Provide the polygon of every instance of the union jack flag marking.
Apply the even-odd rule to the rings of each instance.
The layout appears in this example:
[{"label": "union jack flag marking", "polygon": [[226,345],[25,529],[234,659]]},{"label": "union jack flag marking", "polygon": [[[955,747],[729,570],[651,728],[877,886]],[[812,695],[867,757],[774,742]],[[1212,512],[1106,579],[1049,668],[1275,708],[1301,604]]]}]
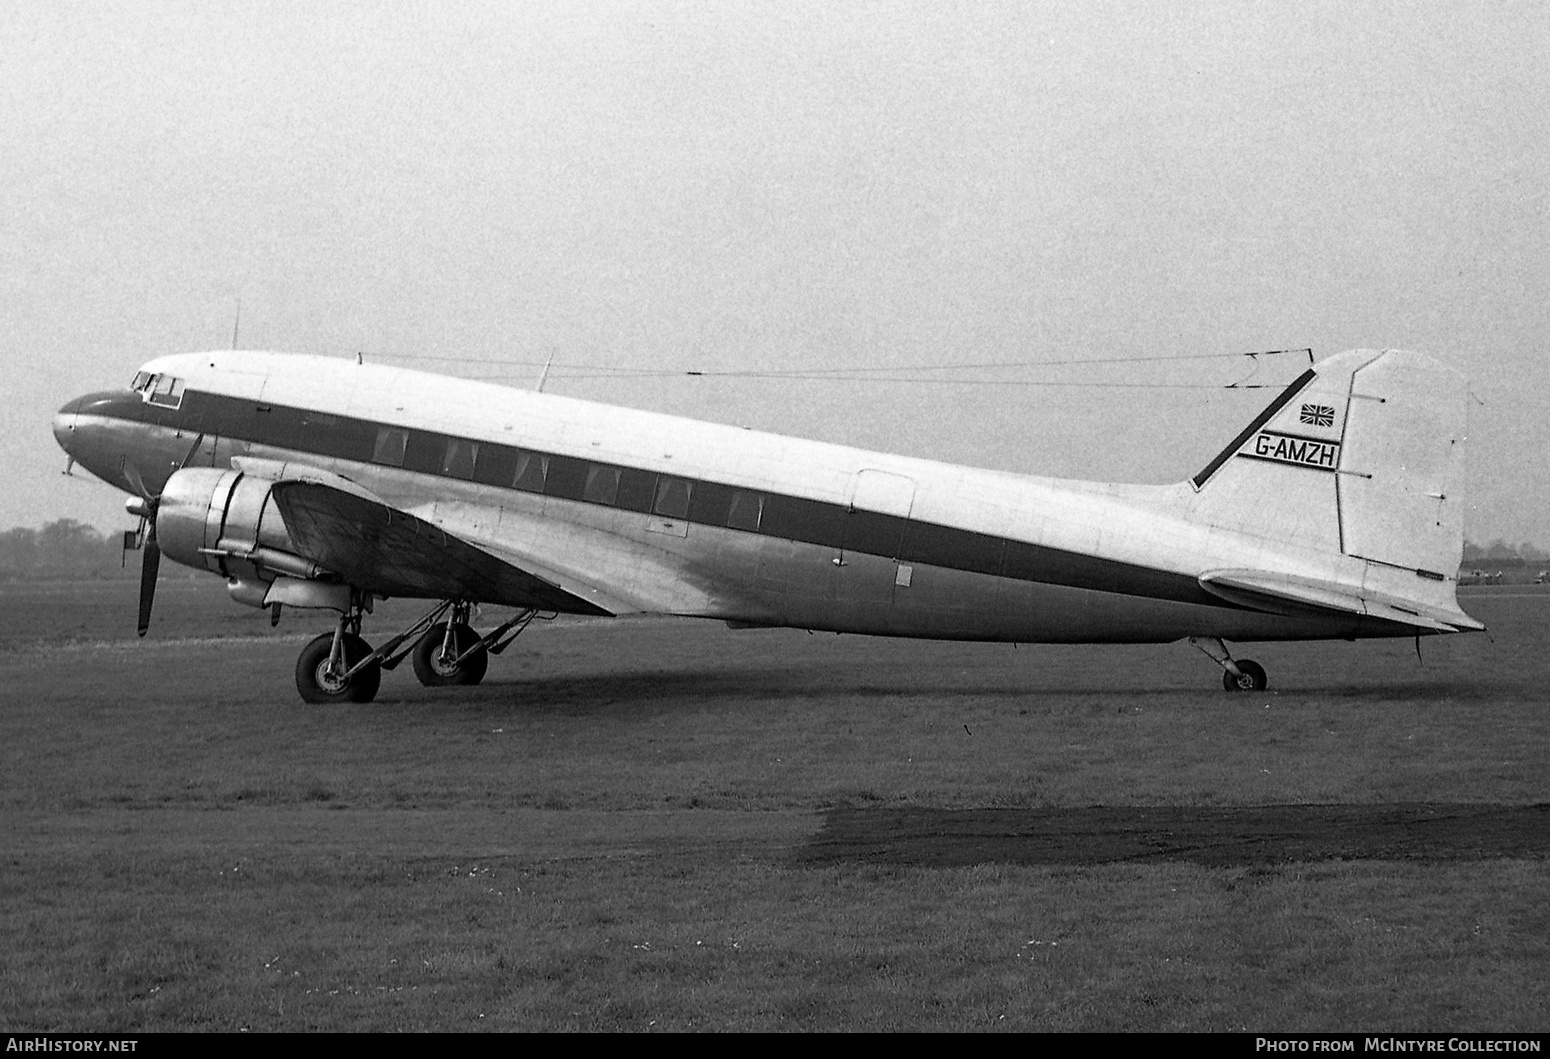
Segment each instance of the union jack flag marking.
[{"label": "union jack flag marking", "polygon": [[1300,415],[1300,421],[1305,424],[1324,427],[1328,427],[1333,425],[1335,413],[1334,407],[1325,405],[1302,404]]}]

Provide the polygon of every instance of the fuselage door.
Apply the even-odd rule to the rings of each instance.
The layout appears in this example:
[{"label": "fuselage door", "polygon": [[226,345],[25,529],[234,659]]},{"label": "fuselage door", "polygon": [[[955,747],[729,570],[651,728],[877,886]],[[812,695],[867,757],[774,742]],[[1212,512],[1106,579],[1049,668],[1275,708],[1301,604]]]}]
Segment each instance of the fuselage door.
[{"label": "fuselage door", "polygon": [[901,574],[897,559],[914,500],[915,482],[908,477],[876,469],[864,469],[856,473],[852,483],[850,502],[844,518],[842,545],[834,560],[838,575],[834,581],[837,603],[865,606],[891,603]]}]

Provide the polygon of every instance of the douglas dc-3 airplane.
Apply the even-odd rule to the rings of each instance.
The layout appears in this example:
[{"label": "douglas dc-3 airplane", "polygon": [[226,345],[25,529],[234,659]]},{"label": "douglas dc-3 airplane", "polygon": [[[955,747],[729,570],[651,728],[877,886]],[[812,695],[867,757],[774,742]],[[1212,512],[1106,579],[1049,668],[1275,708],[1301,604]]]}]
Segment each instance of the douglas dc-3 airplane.
[{"label": "douglas dc-3 airplane", "polygon": [[[789,627],[875,635],[1002,642],[1131,643],[1188,639],[1221,665],[1228,690],[1265,688],[1264,668],[1230,653],[1224,642],[1409,636],[1483,629],[1458,606],[1466,387],[1454,372],[1415,352],[1355,350],[1320,361],[1289,385],[1198,474],[1173,486],[1106,484],[1036,477],[890,455],[424,373],[313,356],[230,351],[163,356],[144,365],[128,388],[83,396],[63,406],[52,429],[72,460],[131,495],[125,506],[144,520],[139,632],[147,629],[160,556],[225,577],[233,599],[279,613],[282,606],[337,610],[337,629],[308,643],[296,664],[296,685],[306,702],[371,701],[383,671],[410,655],[424,684],[478,684],[488,664],[540,611],[599,616],[650,613],[718,618],[736,627]],[[359,636],[364,613],[385,596],[437,601],[428,615],[375,650]],[[474,604],[517,607],[518,615],[483,636],[469,626]]]}]

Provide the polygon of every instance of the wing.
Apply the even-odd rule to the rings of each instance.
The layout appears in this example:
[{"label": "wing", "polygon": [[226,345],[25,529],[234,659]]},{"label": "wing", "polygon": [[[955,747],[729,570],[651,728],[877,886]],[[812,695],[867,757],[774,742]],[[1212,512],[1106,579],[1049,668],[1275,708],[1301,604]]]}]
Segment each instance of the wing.
[{"label": "wing", "polygon": [[387,597],[456,598],[557,612],[606,616],[612,612],[441,530],[431,523],[379,501],[319,482],[291,480],[276,482],[271,493],[299,552],[357,587]]},{"label": "wing", "polygon": [[1202,587],[1214,595],[1234,604],[1263,612],[1286,615],[1345,615],[1369,617],[1409,626],[1419,631],[1448,632],[1483,629],[1484,625],[1458,610],[1446,611],[1428,604],[1339,583],[1296,577],[1279,573],[1247,570],[1209,571],[1198,578]]}]

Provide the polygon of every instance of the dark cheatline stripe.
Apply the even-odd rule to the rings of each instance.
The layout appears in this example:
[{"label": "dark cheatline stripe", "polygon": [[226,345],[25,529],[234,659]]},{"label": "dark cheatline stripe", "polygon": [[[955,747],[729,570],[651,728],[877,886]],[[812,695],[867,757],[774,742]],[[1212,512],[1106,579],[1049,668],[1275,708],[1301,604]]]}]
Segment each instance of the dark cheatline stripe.
[{"label": "dark cheatline stripe", "polygon": [[[393,466],[440,477],[470,480],[494,487],[643,512],[650,511],[658,481],[672,477],[634,468],[280,405],[189,390],[179,411],[143,404],[145,421],[301,452],[364,463]],[[692,485],[687,521],[727,529],[736,494],[764,496],[759,526],[750,532],[851,552],[869,554],[904,562],[1024,581],[1218,607],[1230,605],[1203,590],[1193,577],[965,530],[867,511],[853,511],[846,505],[740,488],[703,479],[676,479]],[[1199,478],[1200,482],[1316,375],[1311,368],[1276,399]],[[401,461],[373,460],[378,429],[408,430]],[[448,446],[454,442],[478,444],[471,471],[447,465]],[[599,502],[595,467],[620,472],[612,503]]]},{"label": "dark cheatline stripe", "polygon": [[1229,459],[1246,443],[1248,439],[1285,406],[1299,392],[1318,375],[1314,368],[1309,368],[1291,384],[1200,472],[1191,480],[1197,490]]}]

